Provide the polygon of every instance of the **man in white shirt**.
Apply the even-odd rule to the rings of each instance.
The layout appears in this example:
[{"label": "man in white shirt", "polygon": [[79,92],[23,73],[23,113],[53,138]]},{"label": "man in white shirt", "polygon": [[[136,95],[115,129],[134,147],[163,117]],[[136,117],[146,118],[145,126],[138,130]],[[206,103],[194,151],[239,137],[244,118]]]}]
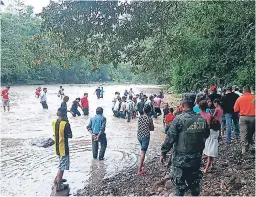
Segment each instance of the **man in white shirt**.
[{"label": "man in white shirt", "polygon": [[129,96],[129,98],[126,103],[126,107],[127,119],[128,119],[127,122],[130,122],[131,116],[131,114],[133,110],[133,106],[134,102],[132,100],[133,97],[131,96]]},{"label": "man in white shirt", "polygon": [[43,92],[41,92],[40,98],[40,102],[42,105],[43,109],[48,109],[47,100],[46,96],[47,90],[47,88],[43,88]]},{"label": "man in white shirt", "polygon": [[121,99],[122,98],[118,97],[115,103],[113,111],[114,111],[114,115],[115,117],[119,117],[119,113],[120,107]]},{"label": "man in white shirt", "polygon": [[112,111],[114,111],[115,104],[120,94],[119,92],[115,92],[115,95],[112,101]]},{"label": "man in white shirt", "polygon": [[133,88],[130,88],[129,95],[130,96],[134,97],[135,95],[132,89]]}]

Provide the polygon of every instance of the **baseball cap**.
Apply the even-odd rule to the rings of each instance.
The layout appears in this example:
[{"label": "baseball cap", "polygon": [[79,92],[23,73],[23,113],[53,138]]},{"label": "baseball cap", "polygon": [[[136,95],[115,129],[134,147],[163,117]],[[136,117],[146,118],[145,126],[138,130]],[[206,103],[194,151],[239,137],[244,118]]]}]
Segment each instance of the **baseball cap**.
[{"label": "baseball cap", "polygon": [[227,86],[226,89],[227,90],[231,91],[232,89],[232,87],[231,86]]},{"label": "baseball cap", "polygon": [[183,93],[182,96],[182,100],[180,100],[184,103],[194,103],[196,96],[196,94],[192,93]]},{"label": "baseball cap", "polygon": [[211,86],[210,89],[212,91],[216,91],[217,89],[217,87],[215,86]]}]

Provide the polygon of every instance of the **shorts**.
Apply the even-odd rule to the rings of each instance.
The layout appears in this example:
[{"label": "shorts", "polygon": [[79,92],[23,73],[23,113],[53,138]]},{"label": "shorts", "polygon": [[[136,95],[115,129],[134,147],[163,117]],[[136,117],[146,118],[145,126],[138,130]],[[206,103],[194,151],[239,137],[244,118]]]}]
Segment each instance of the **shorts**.
[{"label": "shorts", "polygon": [[47,105],[46,101],[42,101],[42,104],[41,102],[43,109],[48,109],[48,105]]},{"label": "shorts", "polygon": [[5,99],[3,99],[3,106],[5,107],[9,107],[9,100]]},{"label": "shorts", "polygon": [[148,137],[138,137],[138,141],[140,142],[141,147],[141,151],[142,151],[146,152],[148,148],[150,139],[149,135]]},{"label": "shorts", "polygon": [[59,156],[59,164],[58,168],[60,171],[69,170],[70,164],[70,159],[69,155],[65,155],[67,156]]}]

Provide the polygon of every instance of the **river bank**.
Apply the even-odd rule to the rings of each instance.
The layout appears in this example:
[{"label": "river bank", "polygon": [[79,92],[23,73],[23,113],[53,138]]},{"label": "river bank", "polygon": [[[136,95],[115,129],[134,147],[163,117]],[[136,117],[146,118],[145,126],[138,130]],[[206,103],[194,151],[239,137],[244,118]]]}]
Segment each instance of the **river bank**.
[{"label": "river bank", "polygon": [[[240,143],[235,141],[230,145],[228,146],[222,143],[220,145],[219,157],[215,161],[215,167],[208,173],[203,176],[201,191],[201,196],[229,196],[234,195],[245,196],[255,196],[255,158],[253,153],[246,156],[241,156],[240,151]],[[172,196],[173,192],[173,187],[170,180],[165,179],[166,171],[166,166],[160,165],[159,160],[160,150],[154,157],[146,162],[145,166],[147,171],[145,175],[141,176],[136,176],[137,169],[137,165],[127,170],[123,171],[111,178],[104,179],[96,184],[89,184],[83,189],[77,191],[77,196],[97,196],[101,195],[108,196],[148,196],[153,195]]]},{"label": "river bank", "polygon": [[[148,95],[159,91],[159,86],[137,85],[104,85],[105,94],[103,99],[96,99],[95,90],[99,85],[73,84],[63,85],[66,95],[70,97],[68,104],[68,108],[70,109],[75,98],[80,97],[86,92],[89,94],[89,117],[73,117],[69,112],[68,116],[71,126],[73,134],[73,138],[69,140],[70,154],[70,170],[64,174],[64,178],[68,180],[71,195],[76,194],[77,190],[82,188],[86,185],[90,184],[91,180],[94,182],[98,182],[104,178],[112,177],[119,173],[136,165],[139,152],[139,146],[136,135],[137,124],[137,120],[133,119],[128,125],[127,120],[114,118],[111,106],[115,90],[123,93],[125,89],[129,90],[131,88],[137,93],[143,91]],[[30,141],[45,138],[52,138],[52,122],[57,118],[56,113],[62,101],[57,95],[60,86],[48,84],[44,86],[48,88],[47,96],[48,110],[43,110],[39,99],[34,96],[36,86],[11,86],[9,97],[10,97],[10,112],[0,112],[1,120],[1,196],[50,196],[52,184],[56,174],[59,160],[55,154],[52,146],[47,148],[31,146]],[[108,142],[108,146],[104,162],[100,162],[92,159],[91,141],[91,137],[86,128],[91,117],[95,116],[95,109],[100,106],[104,108],[104,115],[107,119],[106,131]],[[162,120],[160,119],[155,122],[155,130],[151,136],[151,150],[153,156],[154,154],[154,147],[158,147],[163,140],[162,127]],[[151,160],[150,153],[146,159]]]}]

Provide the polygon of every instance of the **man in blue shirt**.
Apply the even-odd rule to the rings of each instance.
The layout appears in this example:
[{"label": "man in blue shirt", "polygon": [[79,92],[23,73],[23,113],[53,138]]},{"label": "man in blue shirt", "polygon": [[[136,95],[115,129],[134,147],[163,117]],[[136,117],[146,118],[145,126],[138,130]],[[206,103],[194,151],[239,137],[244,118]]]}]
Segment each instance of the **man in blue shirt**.
[{"label": "man in blue shirt", "polygon": [[103,113],[103,108],[99,107],[96,110],[96,115],[92,118],[91,119],[87,127],[88,131],[91,133],[92,139],[92,144],[93,158],[96,159],[97,159],[98,155],[98,144],[100,141],[101,147],[99,154],[99,160],[104,160],[104,156],[107,145],[107,141],[105,132],[106,122],[106,118],[102,115]]}]

